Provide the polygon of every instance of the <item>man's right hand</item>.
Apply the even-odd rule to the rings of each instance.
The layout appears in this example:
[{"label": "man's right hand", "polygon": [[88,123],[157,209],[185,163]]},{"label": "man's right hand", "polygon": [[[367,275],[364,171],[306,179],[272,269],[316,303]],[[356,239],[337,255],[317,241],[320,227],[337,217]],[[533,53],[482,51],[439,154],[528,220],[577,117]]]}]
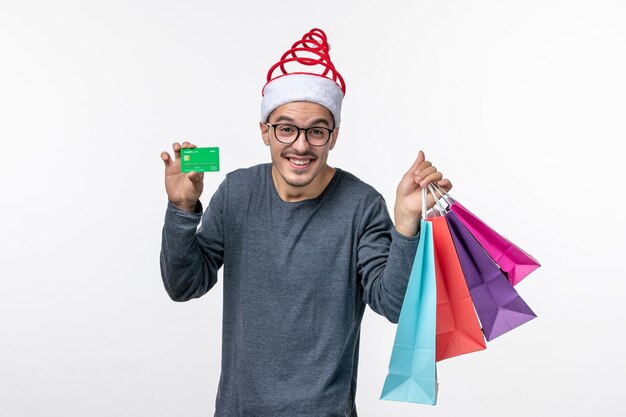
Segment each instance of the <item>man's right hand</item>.
[{"label": "man's right hand", "polygon": [[196,145],[185,142],[181,146],[178,142],[173,144],[175,158],[173,161],[167,151],[161,152],[161,158],[165,164],[165,185],[168,198],[173,204],[182,209],[189,212],[194,212],[195,208],[203,189],[203,179],[204,173],[200,172],[193,172],[185,173],[181,172],[181,165],[180,158],[181,148],[196,148]]}]

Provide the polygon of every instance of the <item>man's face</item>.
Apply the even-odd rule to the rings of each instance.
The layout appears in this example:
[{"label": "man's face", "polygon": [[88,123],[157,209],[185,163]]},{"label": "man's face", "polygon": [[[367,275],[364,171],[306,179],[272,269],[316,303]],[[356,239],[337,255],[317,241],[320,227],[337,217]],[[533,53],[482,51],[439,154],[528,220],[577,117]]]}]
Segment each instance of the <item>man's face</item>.
[{"label": "man's face", "polygon": [[[304,187],[321,180],[321,175],[326,167],[326,163],[329,151],[334,147],[338,133],[338,128],[334,130],[328,143],[323,146],[312,146],[307,142],[304,131],[300,132],[296,140],[290,144],[283,144],[276,139],[273,128],[262,122],[260,126],[264,143],[270,147],[273,167],[285,183],[292,187]],[[333,129],[333,117],[329,110],[319,104],[307,102],[291,102],[283,105],[275,109],[269,116],[268,123],[272,124],[283,123],[291,124],[300,128],[306,128],[314,126]]]}]

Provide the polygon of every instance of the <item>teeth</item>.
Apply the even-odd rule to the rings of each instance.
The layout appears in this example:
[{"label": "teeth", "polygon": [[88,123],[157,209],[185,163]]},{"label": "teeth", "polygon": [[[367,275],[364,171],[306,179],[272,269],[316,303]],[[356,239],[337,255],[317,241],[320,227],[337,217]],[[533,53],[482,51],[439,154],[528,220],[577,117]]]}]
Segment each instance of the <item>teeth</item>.
[{"label": "teeth", "polygon": [[305,165],[309,163],[311,161],[309,160],[302,160],[290,159],[290,161],[296,165]]}]

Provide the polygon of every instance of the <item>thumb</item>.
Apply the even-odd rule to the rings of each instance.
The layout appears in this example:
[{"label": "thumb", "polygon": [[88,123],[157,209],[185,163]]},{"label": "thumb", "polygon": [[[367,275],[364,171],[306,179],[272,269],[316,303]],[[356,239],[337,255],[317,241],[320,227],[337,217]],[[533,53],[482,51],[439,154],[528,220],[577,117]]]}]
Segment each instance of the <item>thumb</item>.
[{"label": "thumb", "polygon": [[418,155],[415,161],[407,173],[412,174],[414,174],[420,164],[425,161],[425,156],[423,151],[421,149],[418,153]]},{"label": "thumb", "polygon": [[191,172],[188,176],[189,180],[194,184],[197,184],[201,182],[202,180],[200,173],[193,171],[195,172]]}]

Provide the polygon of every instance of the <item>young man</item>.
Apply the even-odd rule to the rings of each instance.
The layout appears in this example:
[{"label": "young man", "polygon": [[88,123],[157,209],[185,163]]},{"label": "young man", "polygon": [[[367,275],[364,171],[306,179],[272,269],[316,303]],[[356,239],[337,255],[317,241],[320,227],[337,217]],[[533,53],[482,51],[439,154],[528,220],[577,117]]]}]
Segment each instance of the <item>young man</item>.
[{"label": "young man", "polygon": [[[187,142],[173,145],[175,159],[163,151],[168,202],[163,230],[161,269],[165,287],[172,300],[183,301],[202,296],[216,284],[218,268],[224,266],[222,369],[216,403],[216,416],[296,417],[356,416],[355,398],[360,326],[366,304],[392,322],[397,323],[418,241],[418,230],[421,213],[421,188],[434,181],[449,191],[451,185],[421,153],[397,186],[393,225],[381,194],[349,173],[327,165],[327,157],[338,141],[341,105],[346,86],[330,61],[325,33],[315,28],[296,43],[269,72],[261,106],[260,136],[270,149],[272,163],[230,172],[216,191],[204,213],[199,198],[203,189],[202,173],[180,173],[180,148],[196,146]],[[288,62],[300,63],[309,71],[314,59],[325,71],[321,73],[287,73],[283,65]],[[271,77],[276,68],[284,71],[279,77]]]}]

